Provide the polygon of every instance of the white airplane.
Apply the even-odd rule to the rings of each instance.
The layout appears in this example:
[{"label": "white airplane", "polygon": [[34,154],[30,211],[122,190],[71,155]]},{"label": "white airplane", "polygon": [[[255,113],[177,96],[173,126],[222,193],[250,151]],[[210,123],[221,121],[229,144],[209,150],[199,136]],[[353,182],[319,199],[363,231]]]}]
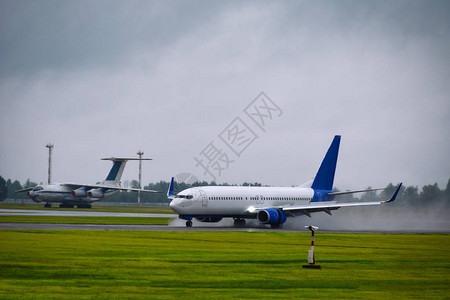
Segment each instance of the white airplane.
[{"label": "white airplane", "polygon": [[138,158],[118,158],[112,157],[110,158],[102,158],[102,160],[110,160],[114,163],[105,180],[100,183],[94,184],[62,183],[56,183],[45,185],[38,185],[34,187],[15,191],[18,192],[28,192],[27,196],[37,203],[46,202],[45,207],[51,207],[51,203],[61,203],[60,208],[73,208],[75,205],[79,208],[91,208],[91,203],[102,200],[120,191],[151,192],[159,193],[159,191],[128,188],[124,188],[120,186],[120,180],[126,164],[127,160],[141,160]]},{"label": "white airplane", "polygon": [[203,186],[186,189],[174,196],[173,191],[173,177],[167,193],[168,198],[172,200],[169,205],[179,216],[179,218],[186,220],[186,226],[191,227],[193,218],[200,222],[218,222],[224,218],[233,218],[235,226],[245,226],[245,219],[255,219],[262,224],[268,224],[274,228],[281,227],[288,217],[293,217],[306,214],[309,218],[311,213],[323,211],[331,215],[331,211],[344,207],[374,205],[389,203],[395,200],[402,184],[400,183],[393,195],[387,201],[341,203],[334,201],[335,196],[346,194],[372,191],[381,189],[371,189],[341,192],[333,192],[333,184],[341,136],[336,135],[333,140],[324,158],[314,179],[298,187],[259,187],[237,186]]}]

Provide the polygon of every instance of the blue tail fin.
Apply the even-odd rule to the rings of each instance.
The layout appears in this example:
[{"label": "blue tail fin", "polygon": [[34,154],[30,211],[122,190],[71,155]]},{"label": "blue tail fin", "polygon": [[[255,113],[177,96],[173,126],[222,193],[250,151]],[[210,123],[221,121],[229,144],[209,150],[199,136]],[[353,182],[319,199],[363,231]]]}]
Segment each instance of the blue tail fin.
[{"label": "blue tail fin", "polygon": [[108,181],[115,181],[119,174],[121,175],[121,172],[119,171],[123,171],[122,165],[124,164],[124,161],[113,161],[113,165],[111,169],[105,180]]},{"label": "blue tail fin", "polygon": [[102,160],[110,160],[114,163],[110,170],[106,178],[102,183],[111,185],[118,186],[120,185],[120,181],[126,164],[126,162],[130,159],[110,157],[112,158],[102,158]]},{"label": "blue tail fin", "polygon": [[339,148],[341,136],[336,135],[333,140],[324,158],[314,179],[313,183],[311,187],[315,190],[332,190],[333,186],[334,179],[336,166],[337,162]]},{"label": "blue tail fin", "polygon": [[167,196],[169,199],[173,199],[174,197],[174,177],[172,177],[171,180],[169,187],[168,186]]}]

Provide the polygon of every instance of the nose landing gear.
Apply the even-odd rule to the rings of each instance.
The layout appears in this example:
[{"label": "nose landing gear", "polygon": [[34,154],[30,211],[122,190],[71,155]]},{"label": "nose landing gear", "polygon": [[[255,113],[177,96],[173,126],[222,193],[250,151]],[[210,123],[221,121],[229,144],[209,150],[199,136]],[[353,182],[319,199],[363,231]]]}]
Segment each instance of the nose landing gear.
[{"label": "nose landing gear", "polygon": [[192,227],[192,222],[193,221],[190,220],[186,221],[186,227]]}]

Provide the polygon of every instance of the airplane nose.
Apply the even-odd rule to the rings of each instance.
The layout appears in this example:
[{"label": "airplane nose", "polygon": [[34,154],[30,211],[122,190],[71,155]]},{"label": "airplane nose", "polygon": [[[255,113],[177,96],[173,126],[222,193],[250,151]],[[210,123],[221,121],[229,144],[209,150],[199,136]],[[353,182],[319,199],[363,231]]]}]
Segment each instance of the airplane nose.
[{"label": "airplane nose", "polygon": [[178,202],[180,202],[176,199],[172,200],[169,204],[169,207],[173,210],[175,211],[178,205]]},{"label": "airplane nose", "polygon": [[193,205],[193,201],[192,200],[180,199],[175,199],[170,202],[169,207],[173,210],[178,213],[181,211],[183,211],[187,208]]}]

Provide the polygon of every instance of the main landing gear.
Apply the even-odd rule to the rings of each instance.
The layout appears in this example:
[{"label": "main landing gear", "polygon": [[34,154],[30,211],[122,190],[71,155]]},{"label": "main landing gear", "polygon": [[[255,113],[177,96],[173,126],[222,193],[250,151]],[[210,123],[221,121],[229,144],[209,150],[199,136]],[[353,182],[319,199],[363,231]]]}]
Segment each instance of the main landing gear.
[{"label": "main landing gear", "polygon": [[234,218],[234,226],[237,227],[242,228],[240,227],[245,227],[246,224],[246,220],[244,219],[238,218]]},{"label": "main landing gear", "polygon": [[93,207],[89,204],[79,204],[78,203],[77,208],[91,208]]},{"label": "main landing gear", "polygon": [[[62,208],[74,208],[75,206],[75,204],[65,203],[61,203],[59,207]],[[86,209],[92,208],[91,204],[87,203],[85,204],[76,204],[77,208],[88,208]]]},{"label": "main landing gear", "polygon": [[52,207],[50,203],[47,203],[43,206],[46,208],[51,208]]},{"label": "main landing gear", "polygon": [[193,221],[190,220],[186,221],[186,227],[192,227],[192,222]]},{"label": "main landing gear", "polygon": [[282,224],[271,224],[271,228],[273,229],[277,229],[282,228]]}]

